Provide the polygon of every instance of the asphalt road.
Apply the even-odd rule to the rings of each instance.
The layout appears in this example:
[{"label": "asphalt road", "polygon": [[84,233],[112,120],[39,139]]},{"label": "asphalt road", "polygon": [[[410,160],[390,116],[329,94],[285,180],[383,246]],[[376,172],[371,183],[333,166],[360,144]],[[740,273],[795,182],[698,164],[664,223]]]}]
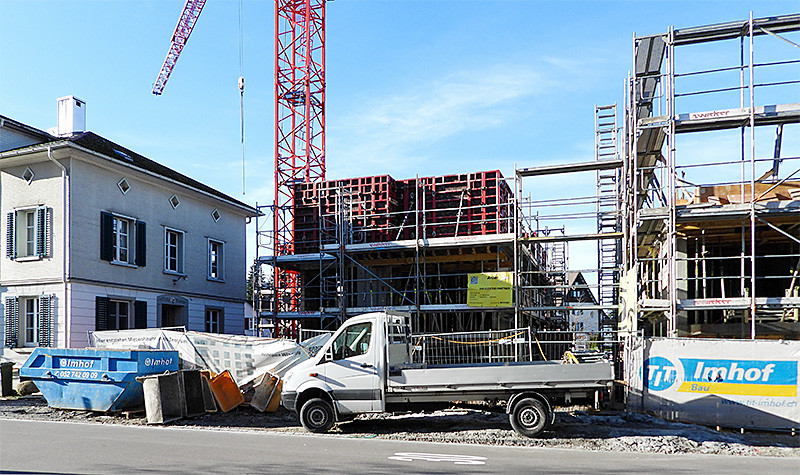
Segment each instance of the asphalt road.
[{"label": "asphalt road", "polygon": [[800,471],[800,459],[711,455],[672,455],[586,451],[389,441],[341,436],[292,435],[247,431],[229,431],[10,420],[0,420],[0,473],[133,473],[138,472],[169,473],[395,473],[419,474],[432,473],[590,473],[595,474],[654,473],[761,473],[797,475]]}]

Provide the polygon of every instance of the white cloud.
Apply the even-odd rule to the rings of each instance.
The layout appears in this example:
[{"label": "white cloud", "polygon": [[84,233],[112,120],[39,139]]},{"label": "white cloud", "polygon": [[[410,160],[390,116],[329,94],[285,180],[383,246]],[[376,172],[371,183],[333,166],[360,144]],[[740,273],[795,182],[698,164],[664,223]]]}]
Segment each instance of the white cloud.
[{"label": "white cloud", "polygon": [[531,97],[560,86],[541,73],[529,68],[521,68],[517,65],[503,65],[486,68],[480,71],[464,71],[452,73],[424,84],[416,84],[413,90],[385,98],[367,99],[362,107],[352,110],[348,116],[337,120],[336,124],[346,124],[346,132],[342,126],[329,128],[328,139],[328,155],[355,158],[358,162],[358,169],[350,170],[344,161],[337,162],[336,167],[343,174],[364,174],[364,163],[380,163],[384,170],[378,173],[393,173],[385,167],[391,163],[410,171],[427,158],[423,152],[415,152],[417,147],[425,146],[459,134],[496,128],[529,114]]}]

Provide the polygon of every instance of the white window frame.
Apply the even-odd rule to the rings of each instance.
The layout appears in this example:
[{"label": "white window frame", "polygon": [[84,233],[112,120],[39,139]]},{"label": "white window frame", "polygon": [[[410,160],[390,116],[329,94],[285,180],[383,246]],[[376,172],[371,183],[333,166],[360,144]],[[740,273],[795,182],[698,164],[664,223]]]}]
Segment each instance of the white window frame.
[{"label": "white window frame", "polygon": [[18,243],[18,249],[24,249],[24,254],[20,257],[27,257],[35,255],[36,241],[36,213],[35,208],[18,212],[24,216],[24,226],[20,226],[21,242]]},{"label": "white window frame", "polygon": [[[136,235],[136,219],[131,217],[112,213],[112,249],[113,257],[111,263],[135,267]],[[122,247],[120,243],[122,236],[117,230],[118,223],[126,222],[128,228],[126,236],[127,240],[126,250],[127,252],[127,260],[121,259],[121,252]]]},{"label": "white window frame", "polygon": [[[185,253],[185,232],[181,230],[164,226],[164,272],[168,274],[178,275],[182,276],[186,275],[184,265],[185,261],[184,257]],[[174,245],[170,243],[169,237],[174,234],[177,238],[177,241]],[[175,252],[174,256],[170,255],[173,248]],[[174,260],[175,268],[170,267]]]},{"label": "white window frame", "polygon": [[[39,346],[39,320],[41,313],[40,301],[39,297],[20,297],[19,308],[19,346],[24,347],[35,347]],[[31,332],[32,338],[28,338],[29,332]],[[31,304],[31,310],[27,307]],[[29,317],[32,319],[29,325]]]},{"label": "white window frame", "polygon": [[[208,238],[207,247],[208,260],[207,279],[213,281],[224,282],[225,276],[224,272],[225,256],[225,242],[217,239]],[[214,245],[218,246],[218,250],[215,254]],[[216,266],[216,273],[214,267],[214,266]]]},{"label": "white window frame", "polygon": [[[125,299],[114,299],[109,299],[108,314],[108,325],[111,329],[122,330],[131,329],[133,328],[131,310],[133,307],[133,302]],[[125,328],[121,328],[120,323],[120,318],[124,316],[124,317],[127,321]],[[124,304],[127,311],[125,315],[120,312],[120,304]]]},{"label": "white window frame", "polygon": [[[15,222],[14,236],[15,248],[15,253],[14,260],[20,261],[39,260],[43,257],[37,254],[38,241],[39,237],[37,227],[37,213],[41,206],[28,207],[12,210]],[[27,223],[29,218],[32,219],[32,224]],[[47,239],[47,236],[43,236],[42,239]],[[45,232],[50,232],[47,228]]]},{"label": "white window frame", "polygon": [[[211,333],[220,333],[224,331],[224,327],[223,323],[224,313],[223,309],[219,308],[211,307],[206,307],[205,312],[204,321],[205,325],[204,326],[206,332]],[[212,318],[215,314],[216,319]]]}]

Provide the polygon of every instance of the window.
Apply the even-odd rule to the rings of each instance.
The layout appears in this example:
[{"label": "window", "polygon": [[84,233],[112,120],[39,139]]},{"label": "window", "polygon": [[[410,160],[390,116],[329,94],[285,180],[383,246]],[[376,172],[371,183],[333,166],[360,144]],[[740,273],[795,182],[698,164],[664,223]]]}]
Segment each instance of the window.
[{"label": "window", "polygon": [[31,167],[26,167],[26,169],[22,176],[22,177],[26,182],[29,186],[30,185],[35,177],[35,176],[34,172],[29,168]]},{"label": "window", "polygon": [[117,184],[118,188],[119,188],[123,195],[127,194],[131,187],[126,178],[122,178]]},{"label": "window", "polygon": [[39,298],[27,298],[23,300],[24,316],[22,328],[22,346],[36,346],[38,342],[39,305]]},{"label": "window", "polygon": [[108,323],[108,330],[124,330],[130,328],[129,324],[130,320],[129,316],[129,311],[130,303],[127,301],[112,300],[109,302]]},{"label": "window", "polygon": [[334,360],[342,359],[365,354],[368,352],[371,338],[371,323],[364,323],[362,324],[356,324],[346,329],[337,337],[332,346]]},{"label": "window", "polygon": [[8,258],[15,259],[40,258],[48,256],[50,252],[50,238],[51,234],[50,223],[50,210],[45,207],[39,207],[12,211],[7,214],[6,254]]},{"label": "window", "polygon": [[224,279],[223,270],[223,262],[224,264],[223,254],[224,244],[219,241],[209,239],[208,244],[208,278],[212,280],[222,281]]},{"label": "window", "polygon": [[30,256],[34,255],[35,243],[36,243],[35,236],[35,230],[36,226],[35,219],[35,212],[31,210],[32,211],[26,211],[20,212],[23,218],[23,224],[25,225],[20,227],[23,235],[21,237],[20,235],[21,247],[24,251],[24,256]]},{"label": "window", "polygon": [[183,264],[183,250],[184,232],[169,228],[165,228],[165,271],[172,273],[183,274],[184,267]]},{"label": "window", "polygon": [[115,299],[103,296],[97,296],[95,299],[95,331],[112,330],[139,329],[148,328],[147,319],[147,301],[132,301],[125,299]]},{"label": "window", "polygon": [[52,306],[53,298],[50,294],[39,296],[11,297],[5,298],[5,318],[4,327],[5,346],[13,348],[14,347],[51,346]]},{"label": "window", "polygon": [[133,218],[107,212],[101,212],[101,258],[115,264],[146,266],[146,224]]},{"label": "window", "polygon": [[205,331],[211,333],[223,333],[223,312],[221,309],[211,308],[207,308],[205,312]]},{"label": "window", "polygon": [[113,221],[113,234],[114,238],[112,242],[113,250],[113,260],[120,262],[128,263],[132,262],[128,259],[134,254],[130,250],[130,246],[132,239],[132,224],[131,220],[126,219],[114,216]]}]

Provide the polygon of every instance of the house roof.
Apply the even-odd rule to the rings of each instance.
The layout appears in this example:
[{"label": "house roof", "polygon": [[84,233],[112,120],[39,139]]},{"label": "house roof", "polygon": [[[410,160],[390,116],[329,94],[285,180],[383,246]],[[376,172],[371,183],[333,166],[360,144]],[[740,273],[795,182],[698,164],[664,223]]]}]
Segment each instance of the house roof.
[{"label": "house roof", "polygon": [[[583,275],[580,271],[567,271],[567,286],[581,286],[588,285]],[[591,299],[591,303],[597,304],[597,301],[593,292],[590,288],[586,287],[582,287],[579,289],[581,292],[581,296],[578,301],[585,302],[583,297],[587,297]],[[576,301],[568,298],[568,301],[573,302]]]},{"label": "house roof", "polygon": [[256,209],[217,190],[150,159],[119,145],[92,132],[83,132],[67,138],[68,141],[82,147],[104,155],[117,162],[138,167],[204,192],[248,210],[254,215],[259,214]]},{"label": "house roof", "polygon": [[0,121],[3,127],[7,127],[37,139],[44,141],[48,141],[55,140],[53,136],[46,132],[27,125],[5,116],[0,115]]},{"label": "house roof", "polygon": [[56,137],[42,131],[0,115],[4,126],[10,126],[40,140],[40,144],[24,147],[16,150],[33,149],[46,145],[73,144],[105,156],[115,162],[142,169],[220,199],[240,208],[247,210],[252,217],[260,214],[255,208],[215,189],[111,141],[92,132],[77,133],[67,137]]}]

